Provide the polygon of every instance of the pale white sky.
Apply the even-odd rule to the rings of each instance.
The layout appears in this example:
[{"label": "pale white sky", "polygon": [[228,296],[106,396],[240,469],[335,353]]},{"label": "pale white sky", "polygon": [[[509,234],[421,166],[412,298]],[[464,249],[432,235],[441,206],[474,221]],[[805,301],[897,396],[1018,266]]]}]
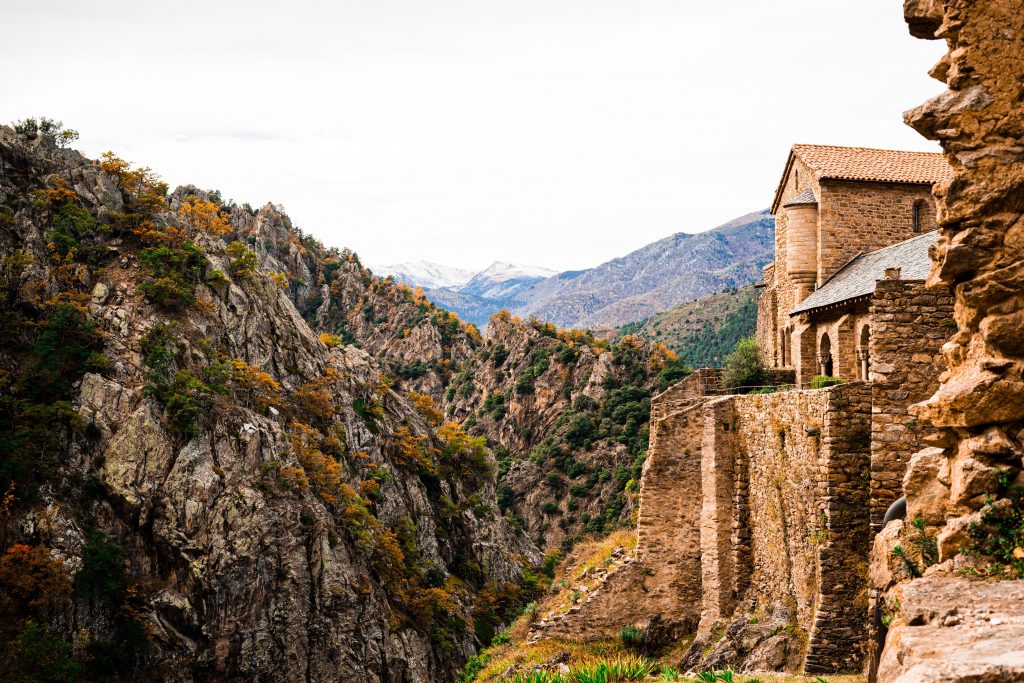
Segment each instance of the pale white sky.
[{"label": "pale white sky", "polygon": [[157,171],[172,185],[191,182],[257,206],[269,201],[283,204],[295,223],[331,245],[352,247],[371,264],[423,259],[478,269],[497,259],[564,269],[590,267],[677,231],[700,231],[769,204],[790,143],[801,142],[938,150],[902,123],[901,113],[943,89],[925,74],[945,50],[941,42],[912,39],[905,28],[900,0],[735,0],[724,2],[677,0],[416,0],[258,1],[0,0],[3,31],[0,60],[4,67],[0,122],[47,114],[82,132],[78,147],[92,157],[108,149]]}]

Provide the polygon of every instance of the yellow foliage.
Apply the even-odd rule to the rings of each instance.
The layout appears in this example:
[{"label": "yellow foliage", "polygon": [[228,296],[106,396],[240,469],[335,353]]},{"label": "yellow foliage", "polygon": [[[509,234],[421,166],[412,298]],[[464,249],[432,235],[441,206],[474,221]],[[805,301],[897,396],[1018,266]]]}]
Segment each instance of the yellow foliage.
[{"label": "yellow foliage", "polygon": [[651,356],[649,365],[649,369],[653,372],[657,372],[664,368],[667,363],[675,361],[677,357],[676,353],[667,347],[664,343],[658,342],[654,342],[652,346]]},{"label": "yellow foliage", "polygon": [[[308,479],[309,485],[317,496],[333,506],[341,502],[344,496],[341,465],[337,461],[323,453],[319,447],[323,437],[319,432],[308,425],[293,420],[290,425],[291,433],[291,447]],[[353,490],[351,494],[358,497]]]},{"label": "yellow foliage", "polygon": [[286,274],[282,272],[275,272],[270,275],[271,280],[275,283],[279,290],[286,290],[289,286],[289,282],[288,278]]},{"label": "yellow foliage", "polygon": [[397,428],[392,439],[396,454],[394,458],[395,463],[400,466],[414,466],[430,474],[436,474],[436,465],[433,459],[437,452],[429,443],[429,437],[415,435],[405,426]]},{"label": "yellow foliage", "polygon": [[42,190],[40,193],[46,202],[52,206],[69,203],[77,203],[78,197],[66,179],[53,174],[46,179],[52,187]]},{"label": "yellow foliage", "polygon": [[292,398],[298,408],[302,410],[313,414],[327,421],[337,413],[334,403],[332,394],[327,390],[328,386],[337,380],[338,372],[333,368],[328,368],[325,378],[301,385],[292,393]]},{"label": "yellow foliage", "polygon": [[231,360],[233,371],[232,375],[236,386],[239,390],[248,393],[250,399],[261,411],[266,409],[269,405],[280,402],[280,384],[268,373],[239,359]]},{"label": "yellow foliage", "polygon": [[418,393],[414,391],[409,391],[409,398],[417,410],[433,426],[439,426],[443,420],[443,413],[437,409],[436,405],[432,397],[428,395]]},{"label": "yellow foliage", "polygon": [[232,233],[232,228],[226,215],[221,212],[216,204],[198,198],[190,194],[182,203],[177,213],[179,219],[184,223],[194,232],[204,232],[212,235],[223,236]]},{"label": "yellow foliage", "polygon": [[329,348],[334,348],[341,345],[342,341],[341,337],[327,332],[323,332],[319,334],[319,341]]}]

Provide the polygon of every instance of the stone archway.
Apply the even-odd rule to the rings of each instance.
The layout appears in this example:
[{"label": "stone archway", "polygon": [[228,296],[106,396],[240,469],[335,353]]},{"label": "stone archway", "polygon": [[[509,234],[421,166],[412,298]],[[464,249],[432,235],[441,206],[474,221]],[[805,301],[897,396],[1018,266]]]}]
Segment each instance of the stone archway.
[{"label": "stone archway", "polygon": [[833,376],[833,357],[831,340],[827,332],[821,336],[819,343],[818,362],[821,376]]}]

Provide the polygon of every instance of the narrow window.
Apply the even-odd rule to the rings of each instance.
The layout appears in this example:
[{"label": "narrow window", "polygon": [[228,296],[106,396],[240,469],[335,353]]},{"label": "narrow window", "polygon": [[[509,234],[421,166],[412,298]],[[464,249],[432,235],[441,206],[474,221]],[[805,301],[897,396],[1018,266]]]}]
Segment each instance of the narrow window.
[{"label": "narrow window", "polygon": [[920,200],[914,203],[912,211],[913,232],[918,234],[921,230],[920,220],[921,216],[922,201]]}]

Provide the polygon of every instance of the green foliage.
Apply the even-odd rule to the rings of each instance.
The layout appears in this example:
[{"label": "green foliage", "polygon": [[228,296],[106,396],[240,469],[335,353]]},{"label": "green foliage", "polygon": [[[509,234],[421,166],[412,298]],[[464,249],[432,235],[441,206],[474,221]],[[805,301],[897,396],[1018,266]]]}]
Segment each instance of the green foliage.
[{"label": "green foliage", "polygon": [[693,372],[692,368],[685,363],[681,358],[667,362],[664,368],[659,372],[655,385],[658,392],[663,391],[680,381]]},{"label": "green foliage", "polygon": [[54,120],[44,116],[38,119],[31,117],[17,121],[12,125],[16,133],[23,134],[44,134],[52,136],[59,147],[64,147],[79,139],[79,134],[76,130],[65,127],[62,121]]},{"label": "green foliage", "polygon": [[60,683],[75,680],[80,672],[80,666],[72,658],[72,645],[49,634],[37,622],[27,621],[18,632],[14,640],[14,661],[14,665],[19,683]]},{"label": "green foliage", "polygon": [[728,355],[725,360],[722,382],[725,387],[731,389],[743,387],[758,387],[766,384],[768,380],[768,373],[763,363],[759,347],[756,340],[751,336],[740,341],[733,352]]},{"label": "green foliage", "polygon": [[85,314],[69,304],[58,304],[50,308],[40,327],[39,333],[31,349],[33,382],[27,387],[36,401],[44,402],[55,401],[70,395],[72,385],[78,381],[86,371],[91,361],[95,365],[94,355],[102,348],[102,338],[94,322],[88,319]]},{"label": "green foliage", "polygon": [[140,254],[140,259],[144,280],[139,286],[140,291],[152,302],[168,308],[187,308],[195,302],[195,287],[202,279],[206,264],[205,252],[192,243],[187,241],[181,244],[165,244],[144,249]]},{"label": "green foliage", "polygon": [[250,278],[255,274],[258,268],[259,262],[258,256],[246,246],[243,242],[236,241],[229,244],[225,250],[229,258],[229,269],[233,277],[238,278]]},{"label": "green foliage", "polygon": [[816,375],[812,378],[811,385],[811,389],[817,389],[829,387],[842,384],[843,380],[838,377],[820,375]]},{"label": "green foliage", "polygon": [[994,563],[989,572],[995,574],[1004,573],[1019,579],[1024,578],[1024,488],[1014,485],[1010,485],[1008,473],[1004,473],[1001,479],[1000,493],[1006,496],[1000,500],[988,499],[980,511],[981,522],[971,524],[968,532],[971,540],[964,550],[969,554],[991,558]]},{"label": "green foliage", "polygon": [[916,533],[911,537],[911,542],[917,552],[924,569],[938,563],[938,554],[937,541],[927,534],[924,521],[921,517],[917,517],[912,521],[912,526]]},{"label": "green foliage", "polygon": [[[473,683],[476,679],[477,675],[485,668],[490,658],[487,653],[482,653],[470,657],[462,671],[456,676],[456,683]],[[492,641],[492,645],[501,644],[497,642],[497,637]]]},{"label": "green foliage", "polygon": [[631,656],[588,662],[575,667],[567,674],[546,670],[538,670],[518,674],[511,678],[511,683],[611,683],[627,681],[640,681],[659,671],[659,665],[654,661],[645,657]]},{"label": "green foliage", "polygon": [[503,365],[509,356],[509,351],[502,343],[498,343],[491,349],[490,359],[494,367],[499,367]]},{"label": "green foliage", "polygon": [[74,580],[75,591],[80,596],[86,598],[108,599],[115,602],[123,593],[124,552],[116,540],[101,531],[93,531],[87,535],[86,543],[82,552],[82,567],[76,574]]}]

